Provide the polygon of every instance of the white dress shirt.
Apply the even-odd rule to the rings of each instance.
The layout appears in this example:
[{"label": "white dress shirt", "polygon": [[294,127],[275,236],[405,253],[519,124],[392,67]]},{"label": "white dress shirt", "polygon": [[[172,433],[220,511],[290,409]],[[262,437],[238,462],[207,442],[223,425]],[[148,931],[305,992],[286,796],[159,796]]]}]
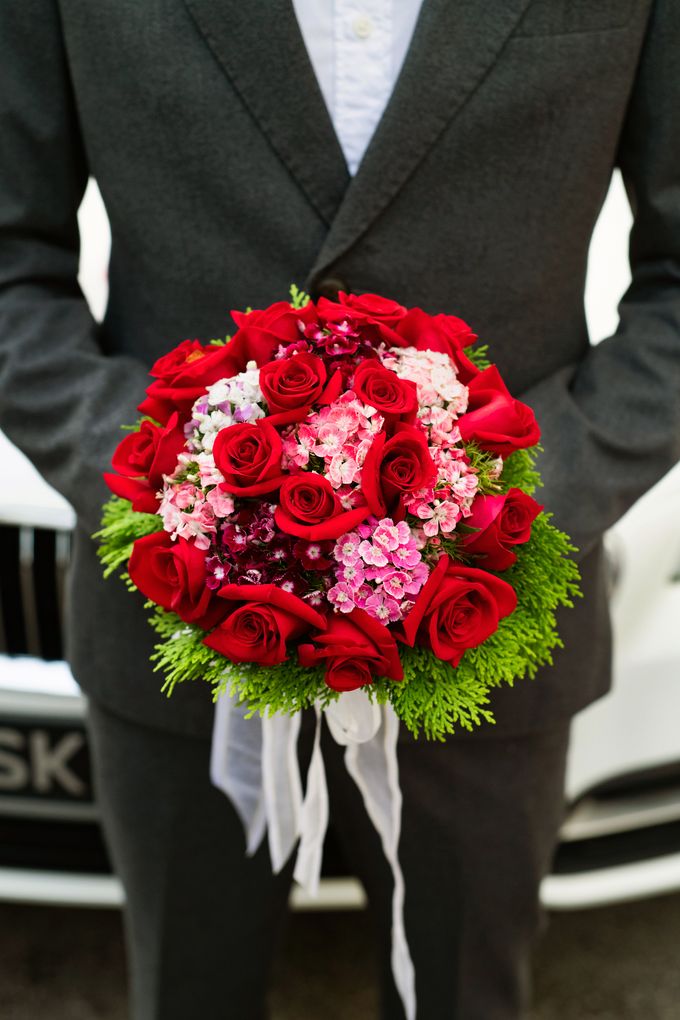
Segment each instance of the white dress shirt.
[{"label": "white dress shirt", "polygon": [[370,140],[389,100],[407,52],[423,0],[293,0],[293,4],[307,50],[351,174],[355,174]]}]

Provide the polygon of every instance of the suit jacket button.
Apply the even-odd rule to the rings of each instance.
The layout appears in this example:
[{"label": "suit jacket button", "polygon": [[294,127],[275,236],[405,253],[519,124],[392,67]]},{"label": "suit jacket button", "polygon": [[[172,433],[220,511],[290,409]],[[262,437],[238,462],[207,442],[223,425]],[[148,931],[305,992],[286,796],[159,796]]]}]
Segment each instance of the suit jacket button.
[{"label": "suit jacket button", "polygon": [[339,291],[349,292],[349,286],[343,279],[336,277],[325,277],[318,281],[313,294],[313,298],[324,297],[333,301],[337,301]]}]

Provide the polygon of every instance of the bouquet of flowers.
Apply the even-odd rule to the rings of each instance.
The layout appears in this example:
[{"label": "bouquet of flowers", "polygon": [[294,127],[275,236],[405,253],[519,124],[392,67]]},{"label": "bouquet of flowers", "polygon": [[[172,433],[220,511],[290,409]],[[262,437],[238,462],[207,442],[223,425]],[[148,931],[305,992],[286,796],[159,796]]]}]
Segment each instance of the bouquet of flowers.
[{"label": "bouquet of flowers", "polygon": [[105,507],[99,551],[107,573],[124,568],[128,585],[144,594],[159,641],[154,655],[169,694],[176,684],[196,679],[236,696],[253,713],[292,713],[314,704],[323,706],[359,688],[377,704],[388,704],[413,732],[436,738],[492,718],[487,706],[490,687],[535,674],[557,644],[555,608],[572,603],[579,579],[568,538],[556,529],[532,495],[540,480],[533,466],[540,431],[530,408],[513,397],[465,322],[451,315],[432,315],[374,294],[340,294],[337,303],[323,298],[315,303],[292,287],[292,301],[232,314],[237,327],[233,337],[204,344],[188,339],[155,363],[138,422],[117,447],[107,483],[114,494]]}]

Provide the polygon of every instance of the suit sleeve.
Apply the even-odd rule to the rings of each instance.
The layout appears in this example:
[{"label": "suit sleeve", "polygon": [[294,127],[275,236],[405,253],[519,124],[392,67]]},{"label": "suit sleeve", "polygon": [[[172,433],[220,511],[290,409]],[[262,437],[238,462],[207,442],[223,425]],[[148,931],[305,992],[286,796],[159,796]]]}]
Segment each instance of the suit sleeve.
[{"label": "suit sleeve", "polygon": [[137,419],[136,409],[148,380],[144,365],[133,357],[104,355],[99,342],[101,329],[93,319],[77,282],[79,247],[77,212],[87,182],[88,171],[72,93],[56,4],[51,0],[4,0],[0,5],[0,299],[0,427],[28,456],[46,479],[71,502],[89,531],[97,528],[100,506],[107,493],[100,474],[109,466],[111,453],[122,435],[119,425]]},{"label": "suit sleeve", "polygon": [[631,284],[619,306],[620,323],[616,333],[591,350],[579,364],[569,367],[535,385],[521,397],[534,408],[541,428],[544,451],[539,462],[545,484],[538,496],[555,515],[555,522],[570,534],[584,556],[606,530],[680,459],[680,76],[677,63],[680,52],[680,5],[674,0],[656,0],[650,21],[619,146],[618,161],[635,218],[630,241]]}]

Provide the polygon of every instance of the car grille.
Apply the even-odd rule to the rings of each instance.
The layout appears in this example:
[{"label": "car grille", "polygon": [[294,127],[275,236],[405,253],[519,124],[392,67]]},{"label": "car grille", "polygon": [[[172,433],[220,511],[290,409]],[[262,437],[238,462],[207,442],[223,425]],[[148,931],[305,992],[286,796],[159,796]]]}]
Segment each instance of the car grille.
[{"label": "car grille", "polygon": [[111,867],[100,826],[95,822],[77,822],[0,816],[0,867],[14,867],[61,871],[85,874],[110,874]]},{"label": "car grille", "polygon": [[28,654],[48,660],[56,660],[63,657],[62,631],[63,625],[65,575],[70,555],[71,537],[70,532],[47,529],[0,525],[0,652],[13,655]]}]

